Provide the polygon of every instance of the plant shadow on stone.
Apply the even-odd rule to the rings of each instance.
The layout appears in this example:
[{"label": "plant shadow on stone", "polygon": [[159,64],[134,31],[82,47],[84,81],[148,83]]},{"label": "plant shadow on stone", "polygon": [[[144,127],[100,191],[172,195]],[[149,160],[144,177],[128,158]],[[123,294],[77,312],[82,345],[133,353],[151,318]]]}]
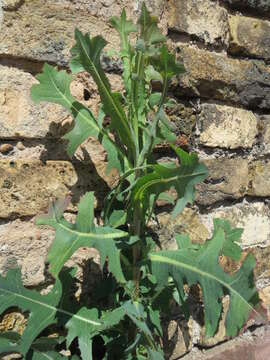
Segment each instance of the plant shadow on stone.
[{"label": "plant shadow on stone", "polygon": [[[192,314],[189,294],[194,285],[200,287],[206,337],[212,337],[216,333],[223,310],[222,300],[225,296],[230,295],[230,306],[226,316],[226,333],[228,338],[236,336],[258,304],[258,295],[254,285],[253,272],[255,261],[252,255],[246,256],[235,273],[227,274],[218,262],[221,255],[239,263],[242,253],[239,243],[242,233],[242,229],[232,229],[227,221],[215,219],[212,238],[203,244],[193,244],[186,234],[175,234],[176,250],[158,250],[148,226],[155,218],[157,201],[161,200],[172,205],[172,217],[179,215],[187,204],[192,204],[195,197],[195,186],[207,178],[207,170],[195,154],[191,154],[180,148],[165,111],[172,103],[167,95],[171,81],[184,73],[184,68],[167,49],[166,42],[157,25],[157,19],[150,15],[144,3],[137,25],[127,19],[124,9],[120,18],[111,18],[111,25],[120,35],[121,44],[122,78],[125,90],[122,94],[113,92],[100,61],[101,54],[107,42],[100,36],[93,37],[75,30],[75,45],[71,51],[70,69],[74,75],[87,70],[97,85],[101,102],[98,117],[93,116],[92,111],[76,101],[71,94],[70,87],[73,76],[63,70],[59,71],[51,65],[45,64],[42,73],[36,77],[39,83],[32,87],[31,94],[35,102],[45,101],[60,104],[74,116],[73,128],[63,138],[68,141],[67,152],[72,157],[81,144],[90,137],[98,139],[106,151],[108,159],[107,172],[116,169],[119,175],[119,181],[109,192],[102,203],[102,210],[98,221],[94,215],[94,191],[86,192],[79,202],[76,221],[70,222],[63,216],[70,200],[57,200],[50,205],[48,213],[37,220],[37,225],[46,225],[55,229],[55,239],[48,253],[49,272],[56,282],[45,296],[22,285],[20,270],[11,270],[4,276],[0,277],[0,314],[12,307],[16,307],[30,314],[22,336],[13,332],[2,333],[0,337],[0,353],[20,353],[26,360],[53,359],[90,360],[97,357],[95,350],[98,340],[104,352],[101,357],[105,359],[145,359],[160,360],[165,358],[162,341],[162,318],[171,314],[172,302],[176,302],[180,317],[187,320]],[[65,269],[64,265],[79,248],[95,248],[99,253],[102,276],[92,291],[90,300],[87,296],[87,284],[82,286],[83,294],[79,299],[69,296],[76,278],[76,269]],[[161,161],[153,155],[154,148],[168,143],[174,155],[174,162],[167,159]],[[42,334],[53,325],[55,332],[49,337]],[[131,33],[136,33],[136,41],[128,40]],[[105,116],[110,119],[108,126],[103,126]],[[99,191],[100,181],[94,184],[95,191]],[[60,353],[59,349],[68,350],[65,354]],[[175,190],[175,196],[171,196],[171,189]],[[86,186],[83,191],[91,190]]]}]

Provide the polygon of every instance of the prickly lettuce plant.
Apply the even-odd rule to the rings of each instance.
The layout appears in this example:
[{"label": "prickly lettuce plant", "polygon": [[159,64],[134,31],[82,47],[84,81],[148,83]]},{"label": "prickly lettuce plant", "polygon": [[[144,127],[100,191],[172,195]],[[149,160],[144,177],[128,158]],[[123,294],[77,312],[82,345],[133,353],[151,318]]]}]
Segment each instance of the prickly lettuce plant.
[{"label": "prickly lettuce plant", "polygon": [[[66,358],[59,350],[70,349],[69,359],[89,360],[98,358],[92,347],[93,339],[102,339],[103,359],[163,359],[161,314],[164,309],[169,309],[173,294],[185,316],[189,316],[187,289],[194,285],[200,285],[204,307],[205,335],[209,337],[215,335],[222,312],[222,300],[227,294],[231,299],[226,317],[226,330],[228,337],[235,336],[258,301],[253,279],[254,258],[250,255],[246,257],[238,271],[231,275],[225,272],[218,261],[221,254],[237,261],[241,258],[241,249],[237,243],[241,236],[241,229],[231,229],[227,221],[215,220],[213,237],[203,245],[193,245],[187,235],[176,235],[177,250],[160,250],[150,235],[149,224],[154,215],[156,200],[167,198],[173,203],[172,216],[176,216],[194,200],[194,186],[207,178],[207,170],[194,153],[190,154],[173,144],[176,140],[165,112],[165,107],[169,104],[167,94],[171,78],[184,72],[184,68],[168,50],[155,18],[151,16],[143,4],[137,25],[126,19],[125,10],[119,18],[111,18],[111,24],[120,35],[121,43],[122,76],[124,89],[122,93],[113,92],[108,79],[101,65],[101,54],[107,42],[100,36],[93,37],[75,30],[76,43],[71,52],[70,68],[73,74],[86,71],[91,75],[97,86],[101,102],[98,118],[71,95],[70,86],[73,76],[66,72],[45,64],[42,74],[37,76],[39,84],[32,86],[31,96],[35,102],[45,101],[61,105],[73,115],[74,125],[71,131],[64,136],[68,143],[67,151],[71,157],[80,145],[90,137],[98,139],[107,152],[108,160],[108,171],[118,169],[119,181],[106,198],[98,226],[94,219],[94,192],[85,193],[80,202],[75,222],[69,222],[64,218],[65,201],[58,201],[52,204],[47,215],[38,218],[38,224],[50,226],[55,229],[55,238],[48,255],[49,270],[55,281],[54,286],[46,295],[24,288],[19,270],[12,270],[4,277],[0,277],[0,314],[15,306],[28,315],[27,325],[22,335],[11,332],[0,334],[0,353],[19,353],[26,359],[59,359]],[[96,248],[100,255],[100,265],[103,270],[103,278],[91,295],[91,301],[86,303],[70,296],[75,282],[75,270],[63,267],[77,249],[82,247]],[[169,143],[177,161],[165,162],[155,160],[153,153],[154,146],[164,142]],[[109,126],[103,126],[104,117],[110,118]],[[169,199],[169,192],[173,188],[176,196]]]}]

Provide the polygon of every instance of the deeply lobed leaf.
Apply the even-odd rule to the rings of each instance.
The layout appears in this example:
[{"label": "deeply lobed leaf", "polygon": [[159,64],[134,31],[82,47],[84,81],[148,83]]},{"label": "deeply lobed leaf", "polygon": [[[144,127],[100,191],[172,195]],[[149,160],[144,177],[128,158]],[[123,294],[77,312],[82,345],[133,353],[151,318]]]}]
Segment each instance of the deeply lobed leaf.
[{"label": "deeply lobed leaf", "polygon": [[78,207],[78,214],[75,224],[70,223],[65,220],[63,215],[59,216],[56,211],[57,207],[53,207],[47,216],[39,218],[37,223],[40,225],[48,225],[53,227],[56,231],[55,239],[49,251],[48,258],[50,265],[50,271],[53,276],[57,277],[66,261],[72,256],[77,249],[83,247],[96,248],[100,253],[100,258],[101,266],[103,266],[107,257],[108,257],[108,268],[120,283],[125,281],[120,262],[120,251],[117,247],[116,241],[114,240],[128,236],[125,232],[108,227],[96,227],[93,220],[94,196],[92,192],[88,193],[82,198]]},{"label": "deeply lobed leaf", "polygon": [[152,194],[158,197],[162,192],[169,190],[172,186],[176,190],[179,198],[176,202],[173,214],[175,216],[181,212],[187,203],[192,203],[194,199],[194,186],[198,183],[206,178],[208,173],[206,167],[202,164],[200,164],[196,155],[187,153],[181,149],[175,149],[177,155],[180,161],[180,166],[170,166],[170,167],[159,164],[152,166],[152,172],[138,179],[132,191],[132,203],[140,207],[142,215],[144,216],[149,207],[150,202],[150,198]]},{"label": "deeply lobed leaf", "polygon": [[31,92],[32,100],[37,103],[43,101],[61,105],[73,115],[75,122],[73,129],[63,137],[68,140],[68,146],[67,150],[69,155],[72,156],[76,150],[84,141],[90,137],[97,137],[100,132],[100,129],[94,116],[90,110],[73,98],[70,91],[70,85],[73,77],[63,70],[59,71],[49,64],[45,64],[43,68],[43,72],[36,77],[40,84],[32,85]]},{"label": "deeply lobed leaf", "polygon": [[[29,312],[30,316],[28,318],[26,327],[21,338],[12,340],[9,336],[0,337],[0,349],[1,353],[6,352],[18,352],[25,356],[32,346],[36,353],[34,358],[38,359],[42,359],[45,355],[40,352],[40,348],[34,342],[37,336],[50,325],[57,323],[61,319],[69,319],[68,326],[72,329],[77,326],[76,335],[80,341],[84,341],[78,329],[83,328],[89,336],[97,332],[102,329],[103,323],[89,310],[82,314],[81,311],[76,314],[76,308],[73,312],[65,308],[61,302],[63,294],[63,285],[61,279],[56,279],[56,283],[48,295],[42,295],[35,291],[24,288],[21,279],[21,274],[19,270],[10,270],[5,277],[0,276],[0,314],[12,307],[17,307],[24,312]],[[68,279],[63,275],[62,279],[65,283]],[[71,331],[69,337],[73,336]],[[85,357],[84,360],[89,359]]]},{"label": "deeply lobed leaf", "polygon": [[253,272],[256,262],[252,255],[248,255],[243,262],[241,267],[235,274],[231,275],[227,274],[222,268],[219,263],[219,257],[225,245],[225,241],[230,241],[226,237],[223,227],[219,226],[215,231],[211,240],[197,249],[188,245],[186,237],[178,238],[178,244],[185,246],[176,251],[160,251],[149,255],[153,273],[156,277],[160,287],[166,286],[169,277],[171,276],[174,280],[181,297],[184,298],[183,290],[184,284],[191,286],[194,284],[199,284],[202,290],[204,306],[206,334],[209,338],[215,334],[222,311],[222,298],[229,293],[230,297],[230,304],[228,312],[226,316],[226,330],[227,336],[231,337],[235,336],[247,320],[250,313],[258,303],[258,299],[253,277]]},{"label": "deeply lobed leaf", "polygon": [[118,94],[112,93],[109,82],[100,64],[100,55],[102,50],[106,44],[106,42],[102,37],[98,36],[91,39],[88,33],[84,35],[76,28],[75,33],[76,44],[71,51],[73,57],[70,63],[71,70],[76,73],[82,71],[86,71],[90,73],[98,87],[99,93],[105,112],[111,119],[114,129],[118,134],[123,144],[134,151],[134,139],[133,139],[126,115],[120,103]]}]

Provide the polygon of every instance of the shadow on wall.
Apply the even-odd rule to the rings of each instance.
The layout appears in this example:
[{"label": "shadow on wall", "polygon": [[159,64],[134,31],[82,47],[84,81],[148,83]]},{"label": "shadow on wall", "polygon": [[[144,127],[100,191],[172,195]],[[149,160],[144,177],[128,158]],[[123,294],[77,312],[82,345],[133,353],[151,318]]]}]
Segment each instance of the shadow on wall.
[{"label": "shadow on wall", "polygon": [[[90,154],[82,147],[81,152],[80,160],[74,157],[71,160],[67,155],[65,143],[62,139],[56,142],[54,149],[53,150],[49,142],[44,144],[45,148],[43,150],[40,155],[40,160],[45,163],[48,160],[59,160],[70,161],[74,169],[77,176],[77,182],[69,188],[72,197],[71,201],[74,206],[77,205],[81,197],[87,192],[91,191],[95,191],[95,195],[97,202],[96,207],[99,211],[103,206],[103,201],[105,197],[110,190],[110,188],[107,183],[100,175],[97,170],[95,165],[91,158]],[[52,123],[49,128],[49,130],[45,138],[51,138],[51,134],[55,133],[55,124]]]}]

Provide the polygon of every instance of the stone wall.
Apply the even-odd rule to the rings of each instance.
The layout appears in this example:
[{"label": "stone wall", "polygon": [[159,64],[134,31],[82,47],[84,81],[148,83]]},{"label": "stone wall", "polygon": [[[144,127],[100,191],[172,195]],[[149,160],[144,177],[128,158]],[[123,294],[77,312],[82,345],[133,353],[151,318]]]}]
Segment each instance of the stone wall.
[{"label": "stone wall", "polygon": [[[257,256],[256,281],[266,305],[270,304],[270,268],[268,258],[270,249],[270,0],[148,0],[147,5],[161,20],[161,26],[168,39],[169,45],[184,63],[187,72],[182,78],[173,80],[171,94],[178,102],[168,115],[174,123],[180,144],[185,148],[196,151],[207,165],[210,172],[209,179],[199,186],[195,205],[172,222],[165,212],[158,216],[166,231],[160,230],[161,241],[168,246],[174,246],[172,238],[175,230],[189,233],[193,241],[203,242],[211,235],[213,217],[223,217],[229,219],[233,225],[244,228],[242,246]],[[71,161],[68,157],[61,136],[70,128],[71,118],[61,107],[48,104],[34,105],[29,96],[29,90],[36,81],[34,77],[46,62],[65,68],[68,62],[75,26],[94,35],[101,33],[108,42],[108,49],[119,48],[119,39],[106,21],[113,15],[119,15],[124,6],[132,19],[137,16],[141,1],[105,0],[2,0],[3,18],[0,34],[0,272],[5,273],[10,266],[21,265],[25,284],[29,286],[43,286],[46,280],[44,263],[47,251],[53,238],[53,232],[45,228],[37,229],[34,224],[35,216],[46,211],[50,199],[70,193],[72,197],[72,204],[68,210],[71,215],[75,212],[78,200],[85,191],[95,190],[97,210],[101,207],[104,195],[114,183],[115,174],[105,175],[106,155],[101,147],[91,139],[84,144]],[[173,330],[179,345],[168,354],[172,359],[182,355],[196,345],[210,346],[224,340],[224,327],[221,323],[220,331],[214,340],[206,341],[196,322],[183,325],[176,321]],[[90,77],[84,74],[76,76],[72,84],[72,93],[81,101],[96,111],[99,99],[97,91]],[[103,64],[115,89],[121,88],[118,62],[109,60],[105,55]],[[97,258],[97,254],[92,251],[80,250],[73,259],[80,267],[83,263],[82,259]],[[184,336],[183,327],[188,335]]]}]

